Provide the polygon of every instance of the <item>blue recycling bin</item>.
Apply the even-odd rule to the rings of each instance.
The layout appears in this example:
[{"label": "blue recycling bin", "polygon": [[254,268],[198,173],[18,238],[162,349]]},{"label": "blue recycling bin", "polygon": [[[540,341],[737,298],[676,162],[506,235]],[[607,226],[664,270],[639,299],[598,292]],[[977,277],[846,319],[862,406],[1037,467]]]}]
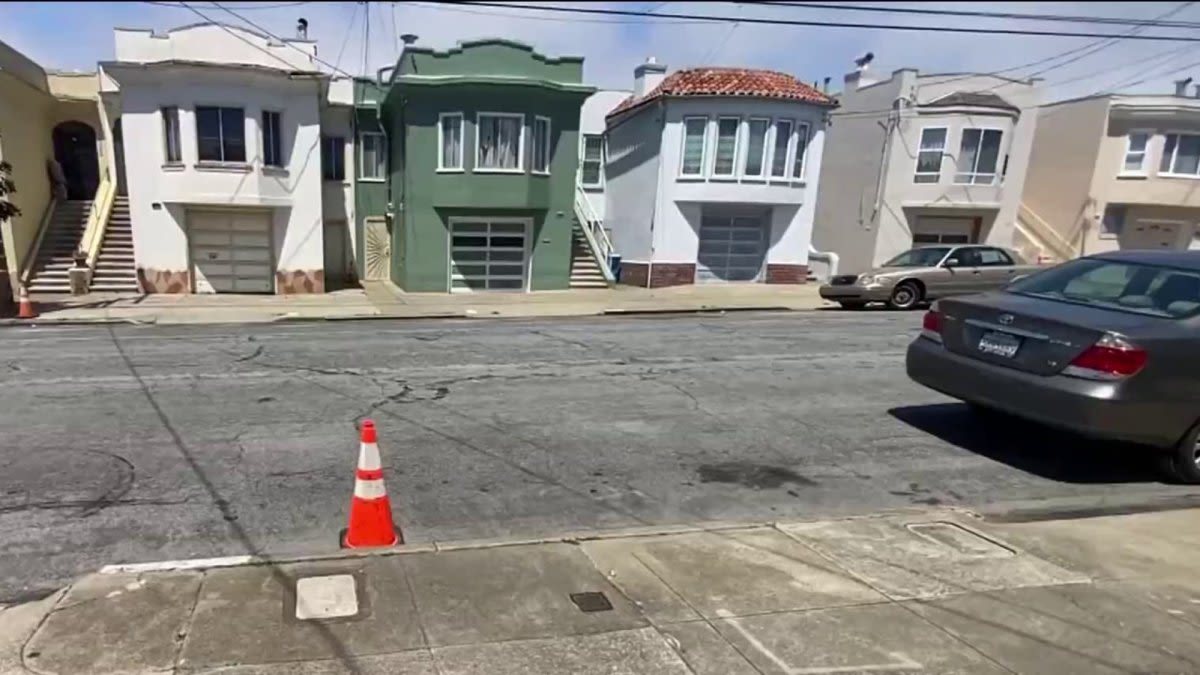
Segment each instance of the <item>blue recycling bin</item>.
[{"label": "blue recycling bin", "polygon": [[621,256],[616,254],[610,254],[608,257],[608,264],[612,273],[614,280],[620,282],[621,264]]}]

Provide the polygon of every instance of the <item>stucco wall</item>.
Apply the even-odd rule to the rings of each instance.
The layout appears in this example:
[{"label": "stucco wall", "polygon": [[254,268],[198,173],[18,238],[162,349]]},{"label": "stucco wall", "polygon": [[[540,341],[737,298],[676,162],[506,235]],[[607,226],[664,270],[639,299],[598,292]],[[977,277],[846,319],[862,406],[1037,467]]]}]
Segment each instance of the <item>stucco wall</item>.
[{"label": "stucco wall", "polygon": [[[241,70],[194,70],[170,67],[143,71],[108,68],[108,72],[121,82],[121,113],[136,259],[138,267],[157,270],[182,271],[188,267],[184,205],[218,207],[234,206],[272,209],[274,257],[278,271],[323,269],[322,219],[318,99],[318,81],[310,79],[293,80],[280,76],[254,74]],[[198,104],[242,107],[247,163],[240,166],[198,167],[195,109]],[[282,170],[262,167],[261,113],[264,109],[281,112],[285,166]],[[164,106],[179,107],[182,163],[166,167],[161,110]]]},{"label": "stucco wall", "polygon": [[849,272],[859,271],[870,266],[874,252],[876,232],[871,222],[883,163],[885,132],[880,122],[886,122],[886,112],[900,93],[901,80],[894,79],[843,94],[839,101],[840,107],[832,113],[827,135],[828,152],[824,153],[820,168],[820,185],[816,200],[816,212],[812,244],[819,250],[836,252],[840,258],[840,269]]},{"label": "stucco wall", "polygon": [[[806,264],[820,176],[820,168],[825,142],[825,108],[792,102],[745,99],[686,98],[668,100],[665,107],[666,122],[662,136],[659,175],[661,189],[653,236],[653,261],[658,262],[694,262],[697,258],[700,209],[691,205],[712,203],[791,207],[773,210],[773,218],[789,217],[785,228],[782,222],[776,223],[780,236],[773,236],[767,262]],[[679,174],[682,158],[683,118],[703,115],[709,117],[708,144],[709,163],[715,150],[717,117],[737,116],[742,120],[742,139],[746,138],[746,123],[752,117],[790,120],[808,125],[808,143],[803,176],[801,180],[725,177],[681,178]],[[738,174],[742,171],[746,149],[744,140],[738,149],[735,164]]]},{"label": "stucco wall", "polygon": [[[624,90],[602,90],[594,93],[586,99],[582,107],[580,117],[580,136],[579,155],[581,170],[584,150],[583,135],[604,135],[606,128],[605,115],[629,96],[631,92]],[[598,187],[583,186],[583,190],[593,211],[603,220],[605,216],[605,189],[603,164],[601,170],[601,183]]]},{"label": "stucco wall", "polygon": [[11,177],[18,191],[8,197],[23,213],[2,224],[7,266],[14,296],[20,268],[50,200],[50,189],[45,163],[54,155],[48,113],[53,104],[53,100],[5,71],[0,71],[0,158],[12,164]]},{"label": "stucco wall", "polygon": [[313,70],[317,67],[310,55],[316,54],[316,42],[303,40],[286,40],[281,43],[246,27],[191,24],[159,33],[146,29],[114,28],[115,46],[115,58],[120,61],[145,63],[172,60],[199,61],[208,63],[257,65],[275,69],[285,68],[284,63],[297,70]]},{"label": "stucco wall", "polygon": [[649,105],[607,130],[607,152],[605,170],[605,227],[609,229],[615,252],[627,260],[645,261],[650,259],[652,247],[651,238],[656,221],[657,199],[660,187],[659,168],[663,109],[657,105]]},{"label": "stucco wall", "polygon": [[[322,180],[322,218],[327,221],[344,221],[350,225],[355,222],[354,193],[353,186],[357,168],[354,151],[355,143],[353,124],[353,108],[345,106],[325,106],[320,111],[320,132],[322,136],[341,137],[345,141],[342,159],[346,173],[343,181]],[[349,227],[349,239],[351,251],[356,251],[356,227]]]},{"label": "stucco wall", "polygon": [[1078,229],[1082,217],[1091,212],[1088,203],[1093,177],[1096,173],[1100,141],[1107,123],[1108,101],[1105,97],[1063,103],[1043,108],[1040,113],[1022,199],[1027,207],[1065,238],[1071,237]]}]

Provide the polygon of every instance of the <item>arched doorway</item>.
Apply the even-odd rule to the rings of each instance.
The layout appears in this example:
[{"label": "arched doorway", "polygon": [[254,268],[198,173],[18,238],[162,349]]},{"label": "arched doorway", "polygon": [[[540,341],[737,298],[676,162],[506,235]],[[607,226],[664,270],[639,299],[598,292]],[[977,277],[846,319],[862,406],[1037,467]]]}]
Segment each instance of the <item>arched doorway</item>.
[{"label": "arched doorway", "polygon": [[123,196],[128,194],[127,189],[126,177],[125,154],[123,143],[123,137],[122,122],[119,118],[114,122],[112,135],[116,172],[117,194]]},{"label": "arched doorway", "polygon": [[55,158],[62,168],[66,183],[68,199],[92,199],[98,186],[99,176],[95,129],[85,123],[77,121],[67,121],[56,126],[53,131],[53,141]]}]

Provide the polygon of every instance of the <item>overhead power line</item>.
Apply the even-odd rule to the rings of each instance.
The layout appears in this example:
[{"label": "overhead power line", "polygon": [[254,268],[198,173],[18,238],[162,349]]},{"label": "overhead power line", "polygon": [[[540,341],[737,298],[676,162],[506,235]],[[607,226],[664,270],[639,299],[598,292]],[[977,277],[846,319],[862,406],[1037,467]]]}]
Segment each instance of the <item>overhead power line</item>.
[{"label": "overhead power line", "polygon": [[[795,26],[868,29],[919,32],[1036,36],[1045,37],[1090,38],[1118,38],[1149,41],[1200,42],[1200,36],[1172,35],[1124,35],[1109,33],[972,27],[966,26],[916,26],[779,18],[721,16],[671,12],[650,13],[642,11],[607,8],[563,7],[548,5],[514,4],[491,2],[470,1],[458,4],[467,6],[606,16],[628,16],[650,18],[682,19],[702,21],[785,26]],[[441,4],[449,4],[452,0],[436,0]]]},{"label": "overhead power line", "polygon": [[[346,77],[354,78],[354,76],[335,65],[321,59],[298,47],[287,40],[278,36],[271,31],[252,21],[244,16],[225,6],[218,2],[213,1],[213,5],[247,24],[266,35],[273,38],[296,51],[329,68],[333,71]],[[211,22],[214,21],[193,8],[189,7],[194,12]]]},{"label": "overhead power line", "polygon": [[[273,3],[255,3],[251,5],[235,7],[233,8],[240,10],[261,10],[286,8],[312,4],[312,0],[306,0],[302,1]],[[188,9],[193,9],[184,2],[173,2],[150,0],[142,0],[147,4]],[[209,9],[214,9],[217,3],[205,3],[204,8]]]},{"label": "overhead power line", "polygon": [[1134,26],[1147,25],[1154,27],[1194,29],[1200,28],[1200,22],[1188,21],[1172,21],[1156,20],[1150,21],[1115,17],[1048,14],[1032,14],[963,10],[951,10],[875,5],[860,5],[763,0],[755,0],[748,4],[754,4],[828,10],[903,14],[929,16],[946,16],[1026,20],[1035,21]]}]

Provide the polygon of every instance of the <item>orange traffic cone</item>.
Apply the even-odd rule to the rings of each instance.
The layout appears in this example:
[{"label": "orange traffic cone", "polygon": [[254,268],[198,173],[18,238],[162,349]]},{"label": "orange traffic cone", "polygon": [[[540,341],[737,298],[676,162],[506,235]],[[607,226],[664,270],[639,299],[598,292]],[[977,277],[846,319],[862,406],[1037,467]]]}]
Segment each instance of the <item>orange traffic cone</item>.
[{"label": "orange traffic cone", "polygon": [[404,542],[394,526],[390,504],[385,488],[375,425],[370,419],[362,422],[360,452],[357,466],[354,492],[351,503],[348,528],[341,539],[341,545],[346,548],[385,547]]},{"label": "orange traffic cone", "polygon": [[25,285],[21,284],[19,287],[19,299],[18,318],[23,319],[32,319],[38,316]]}]

